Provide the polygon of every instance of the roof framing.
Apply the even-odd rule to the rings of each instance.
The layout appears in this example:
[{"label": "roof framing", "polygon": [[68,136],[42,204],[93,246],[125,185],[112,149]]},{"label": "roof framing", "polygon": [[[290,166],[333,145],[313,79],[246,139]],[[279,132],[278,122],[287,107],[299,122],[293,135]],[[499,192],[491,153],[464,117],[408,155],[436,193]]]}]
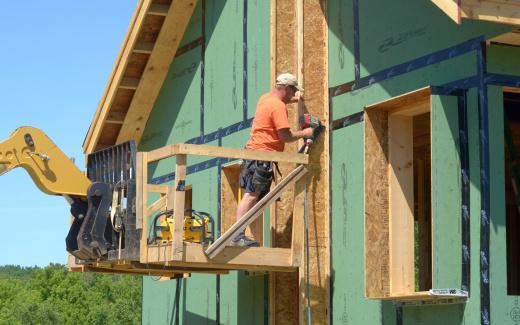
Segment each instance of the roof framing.
[{"label": "roof framing", "polygon": [[197,0],[140,0],[133,15],[130,25],[99,104],[83,144],[83,151],[88,154],[105,147],[129,140],[139,142],[152,109],[186,29],[194,10]]},{"label": "roof framing", "polygon": [[448,15],[453,20],[459,25],[461,22],[461,18],[475,19],[520,26],[520,1],[502,0],[430,0]]}]

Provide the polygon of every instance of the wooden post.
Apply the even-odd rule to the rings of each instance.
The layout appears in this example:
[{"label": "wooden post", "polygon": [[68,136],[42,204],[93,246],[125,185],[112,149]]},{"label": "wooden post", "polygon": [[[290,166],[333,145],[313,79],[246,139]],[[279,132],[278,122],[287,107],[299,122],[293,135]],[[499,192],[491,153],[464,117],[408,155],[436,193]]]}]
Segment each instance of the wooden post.
[{"label": "wooden post", "polygon": [[148,237],[147,216],[147,194],[148,168],[148,160],[146,152],[138,152],[136,155],[136,222],[136,228],[141,229],[140,252],[140,263],[147,263],[147,243]]},{"label": "wooden post", "polygon": [[291,256],[291,262],[294,267],[300,267],[303,255],[304,229],[304,190],[305,184],[307,180],[304,178],[297,182],[295,186],[294,199],[293,217],[292,224],[292,233]]},{"label": "wooden post", "polygon": [[[170,194],[168,199],[169,203],[168,206],[173,206],[174,210],[174,228],[172,241],[173,249],[173,253],[172,260],[181,260],[183,257],[183,239],[184,217],[185,191],[186,165],[186,155],[180,154],[176,156],[176,161],[175,182],[174,187],[170,190]],[[171,200],[173,200],[173,204],[171,204]]]}]

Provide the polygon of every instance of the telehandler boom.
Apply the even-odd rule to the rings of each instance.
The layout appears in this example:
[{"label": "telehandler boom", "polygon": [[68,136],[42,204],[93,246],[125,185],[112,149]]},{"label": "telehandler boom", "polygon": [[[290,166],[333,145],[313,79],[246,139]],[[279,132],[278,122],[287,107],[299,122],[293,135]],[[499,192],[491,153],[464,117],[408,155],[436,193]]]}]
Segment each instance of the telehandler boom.
[{"label": "telehandler boom", "polygon": [[131,141],[101,151],[88,156],[88,168],[86,175],[78,169],[72,161],[40,130],[36,128],[24,126],[17,129],[4,141],[0,143],[0,175],[18,167],[25,168],[39,189],[47,194],[64,196],[70,204],[73,221],[66,239],[67,251],[81,260],[107,260],[118,259],[139,260],[139,237],[135,225],[135,144]]}]

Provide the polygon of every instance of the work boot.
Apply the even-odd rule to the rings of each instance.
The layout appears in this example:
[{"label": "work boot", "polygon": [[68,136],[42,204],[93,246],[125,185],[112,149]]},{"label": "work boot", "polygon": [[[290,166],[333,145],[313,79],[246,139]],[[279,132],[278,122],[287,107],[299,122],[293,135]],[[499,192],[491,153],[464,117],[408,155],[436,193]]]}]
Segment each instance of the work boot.
[{"label": "work boot", "polygon": [[256,241],[242,234],[241,234],[231,241],[231,246],[240,247],[259,247],[259,243]]}]

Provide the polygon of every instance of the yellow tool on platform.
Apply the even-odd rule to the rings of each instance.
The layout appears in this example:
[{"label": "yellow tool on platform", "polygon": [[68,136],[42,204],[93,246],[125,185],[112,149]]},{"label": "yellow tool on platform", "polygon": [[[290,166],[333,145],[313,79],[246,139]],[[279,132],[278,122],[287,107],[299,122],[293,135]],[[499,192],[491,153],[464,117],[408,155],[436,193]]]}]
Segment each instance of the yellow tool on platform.
[{"label": "yellow tool on platform", "polygon": [[[183,241],[204,244],[208,244],[213,241],[213,218],[207,213],[186,208],[185,213],[183,233]],[[149,241],[150,244],[159,242],[164,243],[171,242],[173,237],[174,222],[173,217],[173,210],[167,210],[156,215],[154,218],[152,227],[154,236]]]}]

